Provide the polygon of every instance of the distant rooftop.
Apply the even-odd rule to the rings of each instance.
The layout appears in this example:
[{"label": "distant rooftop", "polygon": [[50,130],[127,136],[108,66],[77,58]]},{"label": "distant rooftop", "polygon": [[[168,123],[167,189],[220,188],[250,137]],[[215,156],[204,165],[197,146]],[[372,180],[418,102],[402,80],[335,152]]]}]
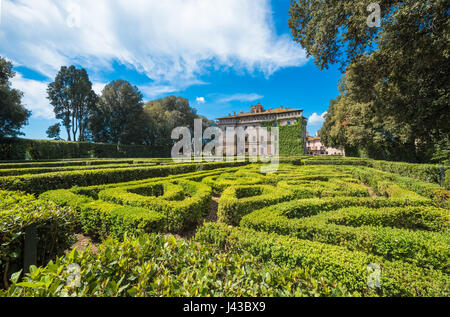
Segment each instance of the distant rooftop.
[{"label": "distant rooftop", "polygon": [[231,115],[219,118],[217,118],[218,120],[225,119],[237,118],[242,117],[260,115],[272,114],[285,113],[299,111],[303,111],[303,109],[292,109],[288,107],[286,107],[286,108],[282,106],[278,108],[270,108],[266,110],[265,110],[261,104],[256,104],[258,105],[251,106],[251,112],[245,112],[245,114],[242,110],[238,115],[235,111],[233,115]]}]

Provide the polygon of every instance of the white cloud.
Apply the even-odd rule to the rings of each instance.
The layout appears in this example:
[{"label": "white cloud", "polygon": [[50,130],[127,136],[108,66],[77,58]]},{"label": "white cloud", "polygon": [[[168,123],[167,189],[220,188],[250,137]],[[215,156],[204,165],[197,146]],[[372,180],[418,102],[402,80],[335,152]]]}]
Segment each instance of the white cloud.
[{"label": "white cloud", "polygon": [[227,103],[233,101],[239,101],[248,102],[258,100],[264,98],[264,96],[255,93],[252,93],[248,94],[236,94],[225,96],[222,97],[217,100],[218,103]]},{"label": "white cloud", "polygon": [[196,100],[197,104],[204,104],[206,101],[204,97],[197,97]]},{"label": "white cloud", "polygon": [[[152,0],[62,0],[3,0],[3,18],[0,30],[0,43],[9,43],[0,47],[0,54],[25,66],[30,67],[53,79],[61,65],[79,64],[89,69],[90,73],[111,68],[112,62],[116,60],[146,75],[155,82],[152,93],[185,87],[187,82],[195,84],[196,78],[210,69],[232,68],[239,71],[260,72],[267,76],[284,67],[299,66],[307,61],[305,51],[286,34],[277,36],[273,20],[270,0],[174,0],[168,1]],[[81,9],[78,16],[72,3],[77,3]]]},{"label": "white cloud", "polygon": [[27,79],[23,78],[20,73],[16,73],[16,76],[11,79],[12,87],[21,91],[25,94],[22,99],[22,103],[28,110],[32,111],[32,116],[36,118],[53,119],[54,117],[53,107],[50,104],[47,98],[47,87],[48,83]]},{"label": "white cloud", "polygon": [[170,85],[148,85],[144,86],[140,86],[138,87],[143,94],[148,98],[152,99],[164,94],[168,94],[177,91],[177,88],[174,87]]},{"label": "white cloud", "polygon": [[308,125],[317,126],[321,125],[324,123],[327,112],[325,112],[320,115],[316,114],[318,113],[313,113],[308,119]]},{"label": "white cloud", "polygon": [[98,82],[93,82],[95,83],[92,83],[92,88],[97,95],[101,95],[105,86],[108,84],[104,83]]}]

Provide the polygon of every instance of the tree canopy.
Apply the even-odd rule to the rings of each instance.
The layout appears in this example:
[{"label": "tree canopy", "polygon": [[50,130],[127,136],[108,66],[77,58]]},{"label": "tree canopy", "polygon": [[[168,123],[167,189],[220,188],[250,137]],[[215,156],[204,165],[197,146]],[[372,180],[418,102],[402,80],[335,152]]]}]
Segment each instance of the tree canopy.
[{"label": "tree canopy", "polygon": [[50,83],[47,90],[50,102],[53,107],[56,118],[62,120],[62,124],[66,129],[69,141],[84,141],[87,139],[88,125],[90,114],[95,107],[97,98],[96,94],[92,89],[92,84],[85,69],[78,69],[74,66],[67,67],[63,65],[57,75],[54,82]]},{"label": "tree canopy", "polygon": [[322,70],[332,64],[339,64],[345,74],[340,85],[340,96],[332,102],[323,128],[320,132],[325,144],[354,150],[360,154],[381,158],[415,161],[427,161],[432,157],[436,145],[449,138],[450,129],[449,92],[450,77],[449,48],[448,42],[450,27],[448,5],[445,1],[418,1],[414,0],[398,1],[378,0],[381,10],[381,28],[369,27],[366,22],[369,14],[366,7],[373,1],[334,1],[292,0],[291,5],[289,25],[295,40],[303,46]]},{"label": "tree canopy", "polygon": [[61,139],[60,136],[61,131],[60,127],[60,123],[58,123],[56,124],[51,126],[47,129],[46,133],[48,137],[56,140],[60,140]]},{"label": "tree canopy", "polygon": [[10,79],[14,77],[16,73],[12,70],[13,66],[12,63],[0,57],[0,138],[7,137],[14,137],[24,134],[20,132],[21,127],[27,124],[31,112],[27,110],[21,102],[22,92],[11,87]]},{"label": "tree canopy", "polygon": [[203,129],[213,123],[204,117],[197,114],[197,110],[191,107],[188,100],[182,97],[170,96],[165,98],[147,102],[145,105],[144,111],[146,116],[146,122],[147,131],[145,140],[145,144],[159,146],[171,146],[173,142],[171,135],[172,130],[177,127],[188,127],[191,131],[191,135],[193,135],[194,121],[196,119],[203,119]]},{"label": "tree canopy", "polygon": [[136,86],[132,86],[129,82],[122,80],[117,80],[106,85],[92,115],[89,126],[91,131],[94,142],[100,142],[120,144],[142,144],[145,133],[145,127],[144,110],[143,95]]}]

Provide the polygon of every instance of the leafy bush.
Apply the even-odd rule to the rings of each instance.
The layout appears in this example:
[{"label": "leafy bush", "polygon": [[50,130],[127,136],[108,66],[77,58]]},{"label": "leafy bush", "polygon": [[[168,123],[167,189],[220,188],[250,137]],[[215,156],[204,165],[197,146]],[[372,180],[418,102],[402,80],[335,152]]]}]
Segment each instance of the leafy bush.
[{"label": "leafy bush", "polygon": [[[381,195],[388,194],[386,190],[386,184],[390,183],[394,187],[391,187],[394,191],[398,193],[397,195],[403,196],[407,194],[406,190],[412,191],[420,195],[433,199],[436,205],[440,207],[444,207],[448,208],[450,203],[448,199],[450,196],[450,191],[444,190],[439,187],[439,185],[419,181],[408,177],[404,177],[394,174],[380,171],[370,168],[364,168],[360,167],[349,170],[356,177],[373,188],[378,190]],[[410,198],[411,197],[415,196],[409,193]]]},{"label": "leafy bush", "polygon": [[[448,229],[450,225],[450,212],[445,209],[439,209],[431,207],[402,207],[375,209],[356,207],[326,212],[310,217],[294,219],[290,219],[283,215],[275,205],[254,212],[244,217],[241,222],[241,226],[263,231],[293,236],[297,238],[343,246],[351,251],[356,250],[381,256],[388,260],[399,260],[412,263],[423,267],[432,268],[449,272],[450,264],[450,251],[448,247],[450,240]],[[424,228],[431,229],[436,232],[426,232]],[[441,232],[440,228],[447,228]]]},{"label": "leafy bush", "polygon": [[326,181],[318,180],[318,176],[314,177],[310,176],[309,179],[315,179],[310,181],[304,179],[292,181],[280,181],[277,186],[294,192],[296,197],[299,198],[325,197],[342,196],[354,196],[365,197],[369,196],[368,189],[361,185],[355,183],[350,180],[342,180],[330,179]]},{"label": "leafy bush", "polygon": [[[320,156],[316,157],[310,157],[302,161],[306,165],[354,165],[372,167],[372,168],[386,172],[397,174],[401,176],[413,178],[426,182],[440,184],[441,179],[440,170],[443,165],[433,164],[419,164],[400,162],[395,162],[361,158],[341,157]],[[443,166],[445,175],[444,186],[446,189],[450,189],[448,183],[450,180],[450,176],[448,173],[450,169],[448,165]]]},{"label": "leafy bush", "polygon": [[[190,164],[176,164],[161,166],[140,167],[90,170],[59,172],[34,175],[11,176],[7,177],[0,177],[0,188],[8,190],[18,190],[36,194],[40,194],[49,190],[70,188],[76,185],[81,186],[88,186],[100,184],[116,183],[179,174],[193,172],[198,169],[198,164],[188,163]],[[216,162],[214,163],[204,163],[201,165],[203,170],[217,169],[222,167],[239,166],[248,164],[244,162]]]},{"label": "leafy bush", "polygon": [[137,164],[133,165],[129,163],[126,164],[116,164],[96,166],[97,165],[91,166],[74,166],[60,167],[56,167],[40,168],[42,167],[34,168],[26,168],[4,169],[0,169],[0,177],[9,176],[27,175],[34,174],[41,174],[55,172],[71,171],[90,170],[102,169],[125,168],[140,167],[149,166],[153,166],[157,164],[151,163]]},{"label": "leafy bush", "polygon": [[76,250],[42,268],[35,268],[21,281],[17,275],[13,276],[11,288],[2,295],[18,297],[33,296],[37,297],[86,296],[104,297],[157,296],[234,296],[250,297],[259,296],[347,296],[351,295],[338,283],[331,283],[327,280],[312,278],[309,269],[289,269],[276,266],[270,263],[262,263],[250,255],[224,252],[194,243],[176,241],[173,237],[164,237],[153,235],[145,235],[138,238],[125,238],[122,242],[110,239],[101,244],[97,255],[87,251],[80,254]]},{"label": "leafy bush", "polygon": [[[77,167],[94,166],[99,165],[116,164],[132,164],[135,162],[132,160],[120,160],[116,159],[110,160],[104,160],[81,159],[77,160],[62,160],[30,161],[9,161],[0,163],[0,169],[5,170],[12,169],[27,170],[25,169],[40,168],[42,169],[47,168]],[[148,162],[143,163],[149,163]]]},{"label": "leafy bush", "polygon": [[215,195],[219,195],[227,188],[231,186],[240,185],[251,185],[260,184],[264,183],[264,176],[260,174],[246,170],[239,170],[234,172],[224,173],[214,176],[210,176],[203,178],[203,182],[211,186]]},{"label": "leafy bush", "polygon": [[267,185],[256,185],[252,186],[244,185],[230,187],[224,191],[219,201],[218,210],[218,220],[225,223],[233,225],[239,224],[241,217],[256,209],[262,208],[262,207],[280,202],[290,200],[296,198],[293,192],[285,189]]},{"label": "leafy bush", "polygon": [[198,221],[201,217],[206,215],[211,198],[211,188],[205,184],[189,181],[181,180],[174,183],[168,182],[164,182],[107,189],[100,192],[98,196],[101,200],[127,206],[142,207],[164,214],[167,218],[167,229],[173,231],[178,231]]},{"label": "leafy bush", "polygon": [[195,223],[207,213],[211,198],[211,188],[206,184],[185,180],[176,180],[174,181],[159,181],[134,184],[119,184],[115,187],[101,188],[97,190],[77,187],[70,190],[58,190],[45,192],[39,198],[52,201],[62,206],[70,206],[76,208],[79,212],[80,221],[85,232],[96,236],[105,237],[111,234],[117,237],[128,231],[135,234],[144,232],[179,231]]},{"label": "leafy bush", "polygon": [[6,279],[4,278],[10,273],[23,268],[23,257],[25,233],[30,226],[34,226],[37,233],[37,264],[41,265],[46,263],[70,245],[75,224],[75,214],[71,209],[59,207],[54,203],[37,200],[31,195],[15,192],[0,191],[0,274],[1,278],[0,287]]},{"label": "leafy bush", "polygon": [[[229,227],[223,224],[207,223],[197,231],[196,240],[203,243],[233,251],[245,250],[265,261],[273,261],[280,265],[291,267],[310,268],[315,272],[315,276],[324,277],[332,281],[340,281],[350,292],[355,291],[368,296],[372,295],[393,296],[448,296],[448,286],[450,282],[450,278],[442,272],[431,269],[422,268],[411,264],[398,261],[388,261],[380,257],[359,251],[350,251],[343,247],[312,241],[304,240],[272,233],[260,232],[249,229],[234,227]],[[378,264],[381,269],[381,283],[379,288],[373,289],[368,286],[367,281],[369,276],[368,265],[373,263]]]},{"label": "leafy bush", "polygon": [[52,159],[83,158],[88,158],[92,157],[101,158],[105,157],[109,158],[150,157],[170,157],[170,148],[166,148],[138,145],[122,145],[98,143],[80,142],[53,141],[45,140],[31,140],[14,138],[16,139],[2,139],[2,143],[0,143],[0,160],[22,160],[29,159],[33,160]]}]

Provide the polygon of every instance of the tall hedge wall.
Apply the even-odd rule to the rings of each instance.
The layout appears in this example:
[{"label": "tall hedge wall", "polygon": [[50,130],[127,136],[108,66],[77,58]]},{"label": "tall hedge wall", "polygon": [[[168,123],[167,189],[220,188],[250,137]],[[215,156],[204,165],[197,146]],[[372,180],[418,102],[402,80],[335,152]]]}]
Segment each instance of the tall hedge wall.
[{"label": "tall hedge wall", "polygon": [[170,157],[170,148],[161,148],[139,145],[121,145],[97,143],[81,142],[52,141],[46,140],[32,140],[15,138],[17,139],[4,139],[0,140],[0,160],[35,160],[58,159],[83,158],[109,158],[154,157]]},{"label": "tall hedge wall", "polygon": [[297,119],[295,124],[289,125],[280,126],[280,122],[277,120],[271,121],[263,124],[263,126],[269,130],[276,125],[279,129],[279,154],[283,156],[301,156],[305,155],[305,146],[303,138],[303,125],[302,118]]}]

